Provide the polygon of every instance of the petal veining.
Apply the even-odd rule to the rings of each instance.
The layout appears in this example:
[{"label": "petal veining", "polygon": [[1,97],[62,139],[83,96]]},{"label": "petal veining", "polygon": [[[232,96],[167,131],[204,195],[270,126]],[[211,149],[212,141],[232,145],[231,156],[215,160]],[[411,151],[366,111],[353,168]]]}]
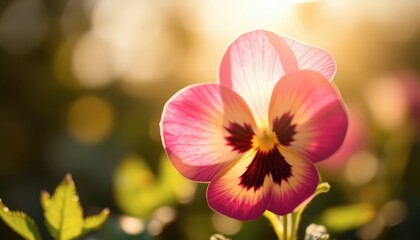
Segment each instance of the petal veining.
[{"label": "petal veining", "polygon": [[243,99],[238,94],[227,88],[216,84],[202,84],[184,88],[167,102],[162,116],[161,125],[161,130],[164,146],[169,158],[174,166],[180,173],[186,177],[196,181],[210,181],[218,172],[223,170],[229,163],[241,155],[241,151],[234,151],[235,148],[244,149],[239,140],[235,139],[231,139],[231,143],[236,143],[233,147],[229,145],[226,139],[231,136],[226,127],[233,122],[242,126],[246,125],[250,130],[255,129],[255,123],[251,113]]},{"label": "petal veining", "polygon": [[283,37],[294,53],[297,60],[298,64],[300,70],[312,70],[318,72],[326,78],[331,81],[336,71],[336,64],[334,59],[331,54],[324,50],[319,48],[313,47],[287,37]]},{"label": "petal veining", "polygon": [[[288,141],[287,146],[315,162],[325,159],[337,150],[343,141],[347,128],[347,115],[339,94],[331,83],[323,76],[316,72],[307,70],[291,73],[283,77],[275,87],[270,104],[270,123],[275,123],[276,119],[288,114],[292,114],[294,116],[289,126],[295,125],[293,137],[293,141]],[[286,137],[291,134],[286,133]]]},{"label": "petal veining", "polygon": [[244,98],[255,117],[258,125],[268,125],[267,120],[270,99],[274,86],[285,73],[296,71],[298,67],[294,53],[284,39],[270,32],[259,30],[242,35],[231,44],[221,61],[219,72],[219,78],[220,84],[232,89]]},{"label": "petal veining", "polygon": [[289,151],[284,148],[280,148],[281,153],[285,159],[293,168],[293,173],[286,181],[282,181],[281,184],[274,182],[272,186],[271,198],[270,203],[267,209],[279,215],[284,215],[289,213],[296,209],[299,205],[312,196],[316,189],[319,180],[318,173],[314,165],[308,160],[299,154]]},{"label": "petal veining", "polygon": [[207,198],[209,206],[214,210],[230,217],[241,220],[251,220],[259,218],[267,208],[270,199],[272,182],[271,177],[267,175],[263,180],[262,184],[258,189],[245,187],[241,185],[241,177],[253,160],[255,156],[256,151],[250,151],[250,153],[246,154],[235,162],[230,169],[222,173],[212,181],[210,183],[207,190]]}]

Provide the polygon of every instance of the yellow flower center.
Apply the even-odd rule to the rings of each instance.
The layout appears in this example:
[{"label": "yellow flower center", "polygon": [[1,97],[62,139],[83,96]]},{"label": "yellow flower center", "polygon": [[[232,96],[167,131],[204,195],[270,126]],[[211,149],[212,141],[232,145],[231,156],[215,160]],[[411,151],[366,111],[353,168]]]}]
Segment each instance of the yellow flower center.
[{"label": "yellow flower center", "polygon": [[279,144],[278,140],[275,133],[271,131],[264,130],[259,134],[255,135],[252,140],[253,147],[256,149],[267,152],[267,151],[272,150],[275,146]]}]

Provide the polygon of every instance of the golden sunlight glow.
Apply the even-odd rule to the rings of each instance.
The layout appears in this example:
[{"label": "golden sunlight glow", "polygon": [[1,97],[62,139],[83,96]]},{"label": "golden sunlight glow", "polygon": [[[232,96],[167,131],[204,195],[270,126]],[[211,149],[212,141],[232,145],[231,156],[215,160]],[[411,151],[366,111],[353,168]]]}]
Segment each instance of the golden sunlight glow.
[{"label": "golden sunlight glow", "polygon": [[216,36],[220,37],[228,34],[232,36],[236,36],[245,32],[259,28],[272,29],[278,28],[285,18],[290,14],[292,6],[296,3],[295,1],[269,0],[256,1],[248,0],[235,0],[231,1],[216,0],[212,1],[205,1],[203,5],[203,13],[202,18],[203,30],[209,36]]},{"label": "golden sunlight glow", "polygon": [[292,20],[295,13],[294,9],[297,5],[315,1],[316,0],[263,0],[259,1],[249,0],[234,0],[230,1],[216,0],[211,1],[205,1],[203,5],[203,13],[202,17],[203,31],[209,36],[216,36],[219,38],[228,35],[226,39],[239,35],[245,32],[257,29],[278,29],[279,27],[292,28],[294,24]]},{"label": "golden sunlight glow", "polygon": [[69,108],[67,119],[67,127],[72,137],[81,142],[87,144],[94,144],[103,140],[108,136],[113,126],[114,118],[114,114],[112,108],[108,102],[96,96],[85,96],[74,101]]}]

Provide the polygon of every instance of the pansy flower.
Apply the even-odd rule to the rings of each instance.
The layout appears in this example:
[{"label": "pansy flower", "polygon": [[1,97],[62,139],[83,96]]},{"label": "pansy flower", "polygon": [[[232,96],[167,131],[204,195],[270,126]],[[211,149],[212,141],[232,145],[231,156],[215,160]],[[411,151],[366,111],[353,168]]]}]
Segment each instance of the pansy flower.
[{"label": "pansy flower", "polygon": [[161,120],[161,131],[164,147],[171,162],[182,175],[196,182],[208,182],[207,197],[209,206],[214,210],[230,217],[242,220],[257,219],[267,210],[279,215],[289,214],[313,194],[319,181],[318,172],[313,164],[326,158],[336,151],[343,141],[347,127],[347,116],[339,94],[330,82],[335,72],[335,62],[330,54],[318,48],[311,47],[286,37],[280,37],[271,32],[259,30],[244,34],[231,44],[222,58],[219,70],[219,83],[210,83],[193,85],[180,90],[166,103]]}]

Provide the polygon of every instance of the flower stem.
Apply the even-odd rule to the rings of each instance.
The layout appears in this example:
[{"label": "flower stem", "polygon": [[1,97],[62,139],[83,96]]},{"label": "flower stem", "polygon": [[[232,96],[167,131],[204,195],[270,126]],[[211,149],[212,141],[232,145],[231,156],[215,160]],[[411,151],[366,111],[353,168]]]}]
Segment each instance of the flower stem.
[{"label": "flower stem", "polygon": [[280,221],[280,216],[278,216],[273,213],[269,211],[265,211],[264,215],[270,222],[271,223],[278,238],[278,240],[285,240],[283,234],[283,227]]},{"label": "flower stem", "polygon": [[[288,214],[283,216],[279,216],[271,212],[267,211],[263,214],[271,223],[279,240],[296,240],[297,232],[297,227],[293,227],[295,225],[293,221],[294,217],[293,218],[293,213]],[[295,236],[294,238],[292,237]]]},{"label": "flower stem", "polygon": [[269,211],[265,211],[264,216],[269,220],[272,225],[279,240],[297,240],[298,229],[301,218],[302,213],[309,202],[316,196],[321,193],[328,192],[330,188],[329,184],[324,182],[319,184],[314,194],[293,212],[285,215],[277,215]]}]

